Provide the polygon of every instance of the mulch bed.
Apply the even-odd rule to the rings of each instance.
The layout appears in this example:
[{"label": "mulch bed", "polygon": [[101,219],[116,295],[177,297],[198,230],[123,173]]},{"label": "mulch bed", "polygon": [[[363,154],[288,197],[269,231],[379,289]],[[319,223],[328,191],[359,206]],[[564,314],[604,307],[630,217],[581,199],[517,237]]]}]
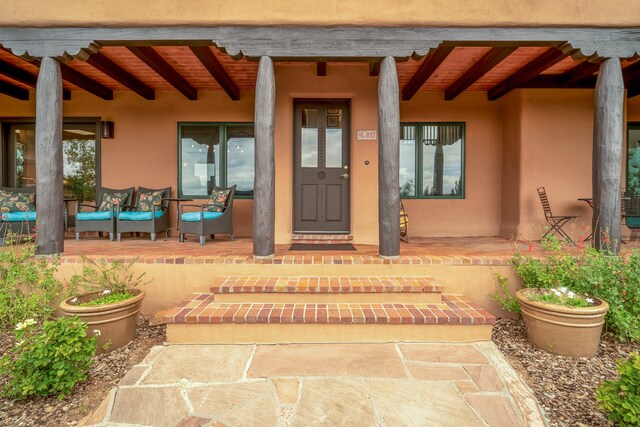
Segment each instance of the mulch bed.
[{"label": "mulch bed", "polygon": [[553,355],[537,348],[527,342],[523,321],[510,319],[499,319],[494,327],[492,339],[515,369],[533,390],[548,418],[551,426],[609,426],[606,416],[598,410],[595,395],[596,388],[603,379],[617,378],[616,360],[627,358],[631,352],[640,352],[640,343],[621,343],[604,334],[597,356],[589,359]]},{"label": "mulch bed", "polygon": [[[126,346],[102,355],[95,357],[95,362],[88,375],[88,380],[77,385],[72,394],[59,401],[57,397],[37,398],[16,401],[0,398],[0,426],[72,426],[77,425],[79,420],[92,413],[100,404],[107,394],[134,365],[142,361],[151,347],[162,344],[165,340],[165,325],[149,326],[148,322],[141,318],[138,324],[137,338]],[[0,334],[0,356],[14,346],[13,333]]]}]

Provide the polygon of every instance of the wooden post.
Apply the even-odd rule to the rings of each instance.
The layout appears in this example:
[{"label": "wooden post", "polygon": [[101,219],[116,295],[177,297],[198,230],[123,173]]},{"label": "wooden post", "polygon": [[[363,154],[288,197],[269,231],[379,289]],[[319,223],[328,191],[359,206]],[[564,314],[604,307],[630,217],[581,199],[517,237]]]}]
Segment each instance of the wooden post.
[{"label": "wooden post", "polygon": [[597,80],[595,92],[595,104],[592,183],[593,187],[593,213],[594,247],[599,250],[605,250],[619,253],[621,238],[621,172],[623,141],[623,119],[624,85],[619,58],[606,58],[601,65]]},{"label": "wooden post", "polygon": [[255,165],[253,215],[253,256],[257,259],[268,259],[273,257],[275,253],[275,167],[274,144],[275,102],[275,81],[273,63],[271,57],[263,56],[260,60],[256,83],[255,106]]},{"label": "wooden post", "polygon": [[62,107],[63,91],[60,64],[57,60],[49,57],[43,57],[39,71],[36,92],[36,200],[37,224],[36,241],[37,253],[43,255],[60,254],[64,252],[64,212],[63,189]]},{"label": "wooden post", "polygon": [[384,258],[397,258],[400,254],[400,199],[399,176],[399,145],[400,133],[399,110],[399,90],[397,72],[394,57],[385,57],[381,63],[378,90],[379,142],[378,154],[379,184],[379,255]]}]

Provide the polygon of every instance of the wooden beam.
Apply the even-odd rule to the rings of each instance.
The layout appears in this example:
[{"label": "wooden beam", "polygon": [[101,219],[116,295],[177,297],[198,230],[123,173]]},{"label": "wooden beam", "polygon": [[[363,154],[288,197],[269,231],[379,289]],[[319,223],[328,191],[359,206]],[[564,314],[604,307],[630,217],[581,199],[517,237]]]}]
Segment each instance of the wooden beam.
[{"label": "wooden beam", "polygon": [[254,182],[253,217],[253,256],[257,259],[269,259],[274,257],[275,253],[275,162],[274,145],[275,109],[275,80],[273,62],[270,57],[266,56],[260,59],[256,83],[255,102],[255,140],[254,161],[255,165]]},{"label": "wooden beam", "polygon": [[179,73],[157,52],[151,47],[135,46],[131,46],[127,48],[153,70],[190,100],[198,100],[197,90]]},{"label": "wooden beam", "polygon": [[191,50],[218,83],[229,96],[232,100],[236,101],[240,99],[240,93],[238,88],[224,68],[210,48],[207,46],[190,46]]},{"label": "wooden beam", "polygon": [[584,61],[565,72],[561,74],[558,78],[560,83],[563,85],[569,86],[590,77],[593,77],[594,73],[598,71],[600,67],[600,63]]},{"label": "wooden beam", "polygon": [[640,83],[640,60],[626,67],[622,70],[623,74],[623,79],[626,86],[631,86],[637,83]]},{"label": "wooden beam", "polygon": [[61,64],[61,73],[63,80],[67,81],[67,82],[79,87],[88,92],[104,100],[113,100],[114,98],[113,91],[100,83],[88,77],[76,70],[65,64]]},{"label": "wooden beam", "polygon": [[619,58],[606,58],[601,65],[596,86],[595,95],[592,180],[593,192],[593,217],[592,224],[594,247],[598,250],[603,250],[618,254],[621,240],[621,190],[623,135],[623,120],[624,86],[620,62]]},{"label": "wooden beam", "polygon": [[380,62],[378,61],[374,61],[376,62],[370,62],[369,65],[369,76],[371,77],[375,77],[379,76],[380,70]]},{"label": "wooden beam", "polygon": [[494,47],[489,51],[451,85],[445,90],[445,100],[452,100],[501,62],[509,55],[517,49],[514,47]]},{"label": "wooden beam", "polygon": [[326,76],[327,74],[327,63],[325,62],[317,62],[316,65],[317,76],[322,77]]},{"label": "wooden beam", "polygon": [[53,58],[45,57],[41,61],[36,90],[36,124],[35,128],[36,150],[36,212],[38,228],[36,232],[36,250],[38,254],[45,255],[60,254],[64,252],[64,223],[63,180],[63,155],[62,132],[63,111],[62,106],[62,80],[59,62]]},{"label": "wooden beam", "polygon": [[387,57],[382,60],[378,88],[378,122],[379,126],[378,159],[378,181],[379,249],[379,255],[384,258],[397,258],[400,254],[400,192],[399,177],[400,123],[398,79],[395,60],[393,57]]},{"label": "wooden beam", "polygon": [[440,47],[436,49],[431,53],[430,53],[420,66],[418,70],[403,89],[402,92],[402,99],[406,101],[410,100],[442,63],[453,50],[455,48],[450,46],[448,47]]},{"label": "wooden beam", "polygon": [[14,85],[8,82],[0,80],[0,93],[20,100],[29,100],[29,90]]},{"label": "wooden beam", "polygon": [[[36,89],[37,81],[37,75],[36,75],[13,64],[4,60],[0,59],[0,74],[31,87]],[[63,89],[63,100],[71,100],[71,92],[67,89]]]},{"label": "wooden beam", "polygon": [[524,84],[535,77],[548,68],[570,55],[571,52],[565,52],[557,48],[550,48],[527,64],[518,71],[507,78],[493,88],[488,93],[488,100],[496,100],[516,88]]},{"label": "wooden beam", "polygon": [[585,88],[594,89],[596,82],[596,76],[589,76],[571,83],[570,84],[564,83],[560,80],[562,74],[560,75],[539,75],[517,87],[520,88],[537,88],[552,89],[556,88],[561,89],[566,89]]},{"label": "wooden beam", "polygon": [[144,83],[103,54],[99,52],[98,53],[90,55],[90,57],[85,61],[92,66],[128,88],[139,95],[148,100],[155,100],[155,90]]}]

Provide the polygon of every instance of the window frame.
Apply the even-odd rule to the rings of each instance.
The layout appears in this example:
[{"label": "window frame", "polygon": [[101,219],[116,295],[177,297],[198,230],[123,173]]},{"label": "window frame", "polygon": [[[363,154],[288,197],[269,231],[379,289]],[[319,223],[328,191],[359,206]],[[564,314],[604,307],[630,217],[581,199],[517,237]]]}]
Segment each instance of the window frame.
[{"label": "window frame", "polygon": [[[411,199],[450,200],[459,200],[466,199],[466,122],[458,122],[454,121],[450,122],[441,121],[433,122],[424,122],[413,121],[409,122],[401,122],[399,127],[408,126],[414,126],[416,138],[415,173],[415,196],[405,196],[401,195],[401,199]],[[461,195],[423,195],[423,142],[423,126],[432,126],[436,125],[460,125],[462,130],[461,168]]]},{"label": "window frame", "polygon": [[[221,187],[228,187],[227,177],[228,173],[227,168],[227,126],[243,126],[252,125],[254,129],[254,150],[255,148],[255,122],[219,122],[177,122],[178,132],[178,142],[177,147],[178,161],[177,165],[178,169],[178,180],[177,184],[178,190],[178,197],[196,199],[207,199],[210,195],[194,195],[184,194],[182,188],[182,130],[184,126],[204,126],[208,125],[220,127],[220,175],[218,185]],[[253,195],[239,194],[236,192],[234,199],[253,199]],[[255,172],[255,164],[254,166],[254,174]]]},{"label": "window frame", "polygon": [[[625,191],[629,191],[629,175],[630,177],[629,171],[630,149],[630,145],[629,141],[630,131],[634,130],[636,131],[640,131],[640,121],[631,121],[627,123],[625,139],[626,143],[625,152],[625,178],[624,185]],[[637,190],[640,191],[640,189]]]}]

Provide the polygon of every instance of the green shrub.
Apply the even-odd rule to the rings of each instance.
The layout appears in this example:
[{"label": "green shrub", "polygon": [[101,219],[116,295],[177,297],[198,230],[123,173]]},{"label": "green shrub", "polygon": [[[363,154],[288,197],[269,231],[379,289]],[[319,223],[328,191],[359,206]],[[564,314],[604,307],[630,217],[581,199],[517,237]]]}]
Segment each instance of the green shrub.
[{"label": "green shrub", "polygon": [[556,288],[565,287],[574,293],[597,297],[606,301],[610,307],[606,317],[606,326],[619,340],[640,341],[640,251],[634,250],[625,256],[618,256],[588,248],[575,253],[575,249],[566,250],[558,245],[557,240],[551,239],[543,243],[548,254],[541,258],[537,258],[517,252],[509,263],[521,279],[524,287],[545,288]]},{"label": "green shrub", "polygon": [[29,318],[35,319],[40,322],[49,318],[53,314],[58,297],[63,289],[62,283],[55,278],[56,264],[50,264],[44,259],[35,258],[35,245],[28,243],[22,247],[10,246],[0,251],[0,330],[7,330],[17,323]]},{"label": "green shrub", "polygon": [[521,314],[520,304],[517,298],[511,294],[509,287],[509,283],[508,279],[504,276],[500,274],[496,273],[495,275],[497,283],[496,284],[496,292],[490,295],[490,297],[501,305],[503,309],[514,314],[519,315]]},{"label": "green shrub", "polygon": [[16,346],[0,359],[0,375],[5,383],[0,391],[1,396],[18,399],[34,396],[58,395],[60,399],[72,391],[76,383],[86,379],[86,372],[93,363],[92,357],[96,349],[96,337],[88,338],[86,334],[87,325],[76,317],[62,317],[52,321],[46,321],[39,331],[35,321],[30,319],[16,326]]},{"label": "green shrub", "polygon": [[622,427],[640,426],[640,355],[636,354],[631,354],[631,357],[625,361],[620,361],[616,369],[619,374],[619,379],[603,381],[599,386],[596,393],[596,398],[599,403],[599,407],[603,412],[607,413],[610,421],[618,424]]},{"label": "green shrub", "polygon": [[[109,263],[102,259],[96,260],[85,258],[83,264],[82,273],[73,275],[69,283],[70,293],[77,295],[98,292],[102,293],[97,299],[101,300],[103,304],[121,301],[132,297],[132,294],[128,291],[133,288],[150,283],[144,278],[145,273],[136,275],[133,270],[133,263],[124,263],[116,261]],[[81,303],[78,305],[99,305],[95,301],[86,303]]]}]

